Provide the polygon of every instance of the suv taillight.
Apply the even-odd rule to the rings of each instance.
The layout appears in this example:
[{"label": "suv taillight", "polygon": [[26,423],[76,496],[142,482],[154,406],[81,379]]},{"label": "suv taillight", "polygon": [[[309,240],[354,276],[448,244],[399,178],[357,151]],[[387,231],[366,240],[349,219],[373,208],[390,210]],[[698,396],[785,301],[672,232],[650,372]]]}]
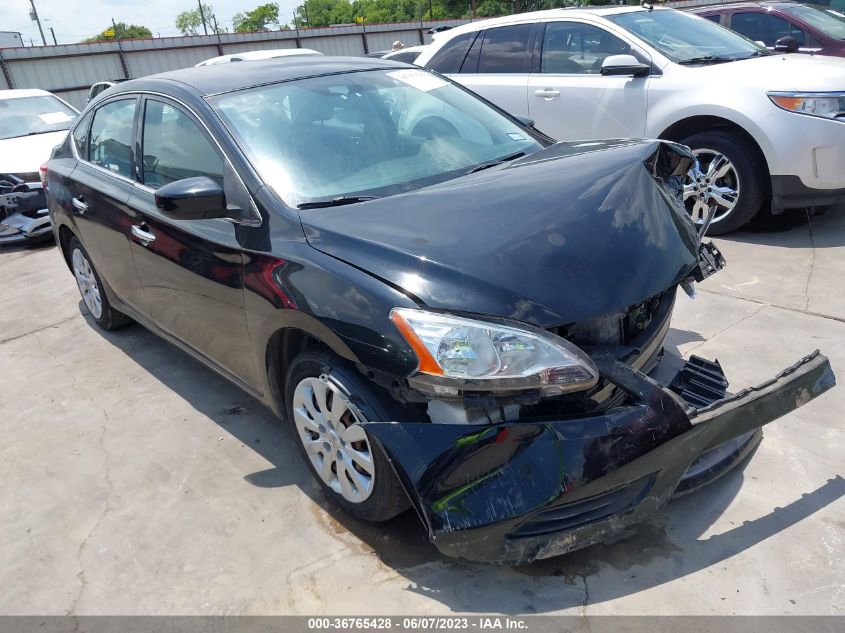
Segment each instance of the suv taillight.
[{"label": "suv taillight", "polygon": [[47,187],[47,174],[48,168],[46,163],[40,166],[39,170],[39,174],[42,185],[45,190]]}]

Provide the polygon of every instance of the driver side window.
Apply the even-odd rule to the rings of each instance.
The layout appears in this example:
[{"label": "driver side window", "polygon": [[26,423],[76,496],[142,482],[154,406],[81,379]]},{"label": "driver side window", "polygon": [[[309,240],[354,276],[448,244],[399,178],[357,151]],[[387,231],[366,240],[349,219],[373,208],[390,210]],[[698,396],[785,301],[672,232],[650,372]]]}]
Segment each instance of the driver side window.
[{"label": "driver side window", "polygon": [[632,54],[632,48],[621,39],[601,28],[592,25],[574,22],[551,22],[546,25],[543,41],[540,72],[558,74],[600,74],[602,64],[605,58],[611,55]]},{"label": "driver side window", "polygon": [[805,43],[806,37],[803,31],[786,20],[772,14],[753,12],[741,12],[733,15],[731,21],[731,28],[735,31],[754,41],[762,41],[768,47],[774,46],[778,39],[787,36],[793,36],[802,47]]},{"label": "driver side window", "polygon": [[211,143],[200,128],[186,113],[167,103],[148,99],[145,106],[143,125],[143,183],[155,189],[174,181],[192,177],[207,176],[223,187],[223,162],[215,147]]}]

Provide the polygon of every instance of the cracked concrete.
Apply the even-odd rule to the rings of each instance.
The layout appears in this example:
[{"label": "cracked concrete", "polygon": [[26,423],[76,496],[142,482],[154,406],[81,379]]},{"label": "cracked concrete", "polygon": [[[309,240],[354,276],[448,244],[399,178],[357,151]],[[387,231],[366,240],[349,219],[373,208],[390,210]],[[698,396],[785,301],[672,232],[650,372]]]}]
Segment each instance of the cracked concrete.
[{"label": "cracked concrete", "polygon": [[[746,467],[698,493],[676,501],[659,517],[610,544],[517,568],[479,565],[443,559],[431,545],[411,512],[381,526],[365,526],[326,504],[296,452],[286,427],[244,394],[139,326],[105,334],[79,315],[79,298],[72,278],[54,248],[0,252],[4,289],[0,306],[0,366],[5,395],[0,401],[0,526],[0,614],[178,614],[369,613],[373,614],[470,612],[604,614],[842,614],[845,607],[845,482],[841,456],[845,453],[845,388],[840,387],[768,427],[762,444]],[[845,212],[815,217],[788,230],[738,233],[718,241],[729,267],[703,284],[695,302],[680,294],[667,345],[721,361],[735,390],[761,382],[817,346],[830,356],[835,371],[845,372]]]}]

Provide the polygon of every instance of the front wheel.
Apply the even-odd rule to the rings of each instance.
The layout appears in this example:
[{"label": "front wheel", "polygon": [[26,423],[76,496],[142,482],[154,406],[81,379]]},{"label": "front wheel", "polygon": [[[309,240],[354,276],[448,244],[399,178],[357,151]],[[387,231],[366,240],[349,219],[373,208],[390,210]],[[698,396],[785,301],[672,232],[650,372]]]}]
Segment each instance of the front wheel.
[{"label": "front wheel", "polygon": [[684,203],[696,225],[701,225],[710,209],[715,206],[716,210],[708,230],[707,235],[721,235],[735,230],[746,224],[758,213],[768,196],[768,173],[759,153],[749,141],[737,135],[725,132],[702,132],[688,137],[681,142],[689,147],[698,160],[699,170],[690,170],[684,188]]},{"label": "front wheel", "polygon": [[385,396],[363,380],[337,356],[328,352],[307,351],[296,356],[288,370],[285,389],[287,412],[291,427],[306,462],[329,497],[351,514],[369,522],[385,521],[404,511],[409,505],[407,497],[380,446],[370,442],[363,428],[368,422],[390,420]]}]

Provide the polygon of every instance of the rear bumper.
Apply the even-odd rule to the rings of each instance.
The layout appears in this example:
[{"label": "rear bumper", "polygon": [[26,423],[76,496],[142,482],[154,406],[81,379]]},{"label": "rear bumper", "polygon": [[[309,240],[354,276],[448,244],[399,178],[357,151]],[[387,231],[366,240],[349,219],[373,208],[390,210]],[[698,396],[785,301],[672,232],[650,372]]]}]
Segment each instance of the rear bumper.
[{"label": "rear bumper", "polygon": [[562,554],[597,543],[657,513],[673,496],[688,493],[715,479],[739,464],[760,441],[762,426],[799,407],[834,386],[835,379],[827,359],[816,351],[764,384],[696,410],[653,379],[610,357],[597,361],[603,376],[629,392],[633,403],[598,415],[562,420],[544,420],[486,425],[371,423],[365,427],[370,438],[384,449],[437,547],[444,555],[471,560],[520,563]]}]

